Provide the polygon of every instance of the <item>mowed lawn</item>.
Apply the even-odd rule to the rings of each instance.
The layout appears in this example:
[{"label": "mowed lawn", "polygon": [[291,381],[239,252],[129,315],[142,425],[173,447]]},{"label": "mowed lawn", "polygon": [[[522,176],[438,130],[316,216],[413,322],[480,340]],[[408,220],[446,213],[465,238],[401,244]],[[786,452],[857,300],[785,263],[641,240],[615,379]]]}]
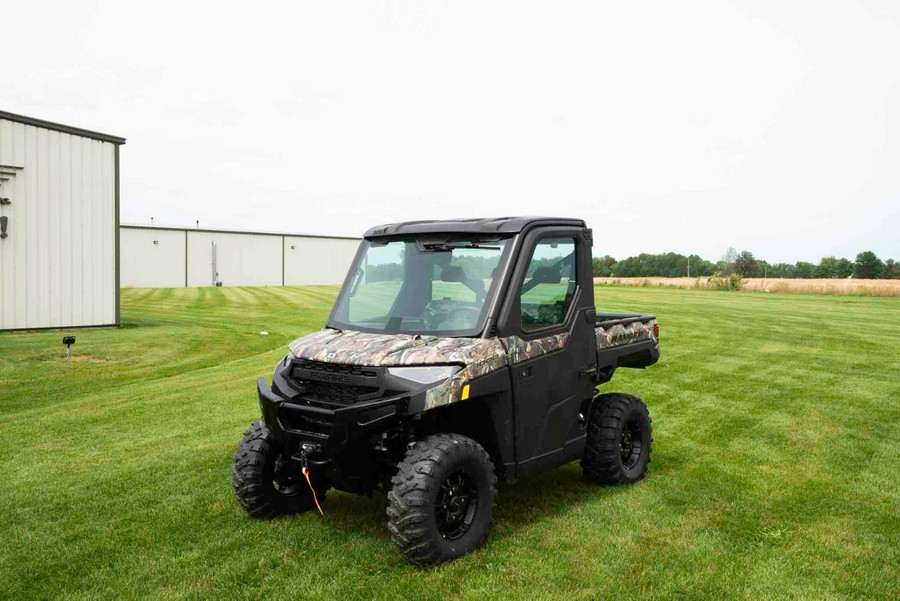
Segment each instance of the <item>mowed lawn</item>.
[{"label": "mowed lawn", "polygon": [[577,462],[500,490],[492,535],[483,551],[436,569],[421,571],[405,566],[395,552],[385,529],[385,498],[329,493],[324,518],[313,513],[269,522],[252,521],[239,510],[229,485],[231,454],[243,431],[258,415],[254,379],[268,375],[291,339],[320,328],[337,291],[334,287],[123,290],[121,330],[77,331],[76,362],[62,361],[61,332],[0,335],[0,598],[271,598],[322,599],[419,598],[427,599],[676,598],[899,598],[900,585],[900,300],[890,299],[603,287],[597,292],[600,310],[657,313],[661,324],[662,360],[647,371],[620,370],[606,389],[631,392],[647,400],[654,422],[653,459],[647,479],[632,488],[601,489],[582,480]]}]

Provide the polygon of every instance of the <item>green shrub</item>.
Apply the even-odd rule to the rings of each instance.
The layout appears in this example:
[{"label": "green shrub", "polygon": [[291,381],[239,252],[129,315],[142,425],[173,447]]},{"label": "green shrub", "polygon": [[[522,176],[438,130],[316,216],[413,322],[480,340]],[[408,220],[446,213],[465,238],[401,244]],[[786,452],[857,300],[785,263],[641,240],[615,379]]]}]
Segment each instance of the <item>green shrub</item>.
[{"label": "green shrub", "polygon": [[736,273],[728,276],[724,276],[718,273],[710,277],[707,281],[709,287],[715,289],[736,291],[740,290],[745,282],[744,278],[739,274]]}]

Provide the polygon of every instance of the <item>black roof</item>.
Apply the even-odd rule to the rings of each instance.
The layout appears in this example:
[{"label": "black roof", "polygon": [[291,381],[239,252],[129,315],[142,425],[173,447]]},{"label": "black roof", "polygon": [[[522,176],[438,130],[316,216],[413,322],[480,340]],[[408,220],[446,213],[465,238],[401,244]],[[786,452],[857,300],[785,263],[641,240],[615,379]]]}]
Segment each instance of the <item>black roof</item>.
[{"label": "black roof", "polygon": [[408,234],[439,233],[476,233],[481,234],[518,233],[526,229],[536,226],[565,226],[582,228],[587,226],[582,219],[547,217],[500,217],[496,218],[437,220],[413,221],[376,226],[370,229],[364,234],[365,238],[401,235]]}]

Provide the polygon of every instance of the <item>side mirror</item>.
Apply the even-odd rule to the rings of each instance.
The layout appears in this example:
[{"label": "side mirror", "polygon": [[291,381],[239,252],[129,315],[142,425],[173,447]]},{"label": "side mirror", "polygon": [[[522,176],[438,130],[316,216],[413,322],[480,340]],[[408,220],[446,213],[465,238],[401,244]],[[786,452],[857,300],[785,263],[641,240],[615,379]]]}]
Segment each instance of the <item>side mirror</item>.
[{"label": "side mirror", "polygon": [[560,283],[562,278],[560,270],[549,267],[543,267],[536,269],[531,280],[537,284],[556,284]]},{"label": "side mirror", "polygon": [[467,279],[463,269],[458,266],[448,265],[442,269],[440,279],[444,282],[452,282],[465,283]]},{"label": "side mirror", "polygon": [[349,294],[352,297],[356,295],[359,286],[363,278],[364,278],[365,272],[362,268],[359,268],[356,275],[356,279],[354,283]]}]

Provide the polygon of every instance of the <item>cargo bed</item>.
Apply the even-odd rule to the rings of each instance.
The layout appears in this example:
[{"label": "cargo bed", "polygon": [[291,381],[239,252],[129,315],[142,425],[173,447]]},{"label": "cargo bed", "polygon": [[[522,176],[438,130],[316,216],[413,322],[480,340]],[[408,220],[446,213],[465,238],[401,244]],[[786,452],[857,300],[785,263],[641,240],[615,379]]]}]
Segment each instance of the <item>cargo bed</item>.
[{"label": "cargo bed", "polygon": [[597,348],[598,372],[611,374],[616,367],[644,368],[657,362],[659,357],[659,329],[655,316],[647,314],[618,314],[607,313],[595,315],[595,333]]}]

